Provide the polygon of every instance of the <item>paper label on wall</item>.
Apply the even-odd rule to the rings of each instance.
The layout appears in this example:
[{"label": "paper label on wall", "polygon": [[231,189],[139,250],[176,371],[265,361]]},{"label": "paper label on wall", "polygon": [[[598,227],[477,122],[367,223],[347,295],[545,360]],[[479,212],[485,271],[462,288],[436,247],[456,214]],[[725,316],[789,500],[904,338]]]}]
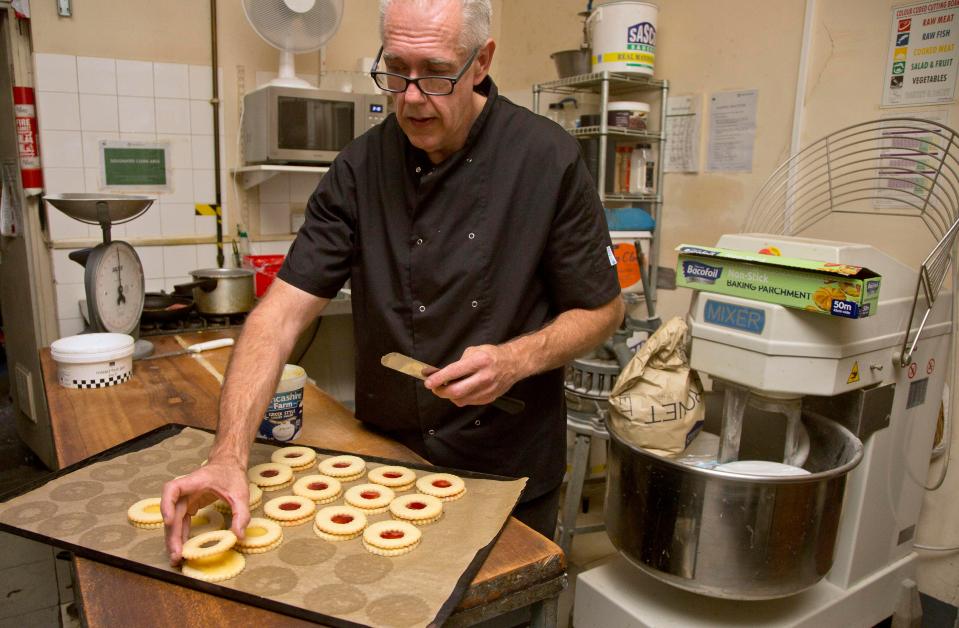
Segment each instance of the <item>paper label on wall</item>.
[{"label": "paper label on wall", "polygon": [[664,172],[699,172],[699,156],[701,105],[701,95],[672,96],[667,99],[664,166]]},{"label": "paper label on wall", "polygon": [[713,94],[710,98],[709,111],[709,125],[706,170],[710,172],[751,172],[756,129],[758,90],[742,90],[744,91],[721,92]]},{"label": "paper label on wall", "polygon": [[883,77],[882,107],[890,107],[950,102],[955,98],[959,47],[959,0],[937,0],[892,8],[888,52]]}]

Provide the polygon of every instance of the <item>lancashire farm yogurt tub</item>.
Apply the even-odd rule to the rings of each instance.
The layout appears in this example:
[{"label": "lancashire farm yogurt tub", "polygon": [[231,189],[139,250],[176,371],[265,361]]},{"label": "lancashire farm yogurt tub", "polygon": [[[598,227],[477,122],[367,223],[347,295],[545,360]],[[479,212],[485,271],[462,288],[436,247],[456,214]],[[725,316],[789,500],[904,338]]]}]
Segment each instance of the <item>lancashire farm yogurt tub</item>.
[{"label": "lancashire farm yogurt tub", "polygon": [[304,388],[307,378],[306,371],[298,365],[286,364],[276,391],[270,402],[260,426],[258,435],[263,438],[284,442],[292,441],[298,436],[302,428],[303,418],[303,404]]},{"label": "lancashire farm yogurt tub", "polygon": [[61,386],[78,389],[83,388],[102,388],[126,382],[133,376],[132,358],[134,349],[134,339],[127,334],[111,333],[91,333],[64,337],[52,343],[51,353],[58,366],[58,380]]}]

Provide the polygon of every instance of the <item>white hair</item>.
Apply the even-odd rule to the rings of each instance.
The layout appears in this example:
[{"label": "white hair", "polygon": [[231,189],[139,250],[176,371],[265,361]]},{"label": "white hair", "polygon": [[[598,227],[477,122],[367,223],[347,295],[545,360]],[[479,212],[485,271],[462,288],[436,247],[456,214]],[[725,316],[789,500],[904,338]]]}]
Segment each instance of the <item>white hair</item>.
[{"label": "white hair", "polygon": [[[489,38],[492,13],[491,0],[445,0],[459,3],[462,10],[463,22],[459,45],[465,51],[471,52],[484,44]],[[387,10],[394,0],[380,0],[380,28],[381,40],[384,40],[385,26],[385,18]],[[404,0],[422,7],[426,7],[444,1],[442,0]]]}]

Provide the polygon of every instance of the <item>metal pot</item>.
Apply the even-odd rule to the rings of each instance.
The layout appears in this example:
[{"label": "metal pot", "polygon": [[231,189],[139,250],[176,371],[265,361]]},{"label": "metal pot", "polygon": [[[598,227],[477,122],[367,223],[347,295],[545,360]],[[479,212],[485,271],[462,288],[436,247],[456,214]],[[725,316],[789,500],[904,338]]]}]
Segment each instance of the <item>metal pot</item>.
[{"label": "metal pot", "polygon": [[254,271],[247,269],[227,269],[216,268],[191,271],[190,274],[195,281],[175,286],[175,292],[182,294],[191,288],[196,309],[200,314],[219,315],[239,314],[249,312],[254,304]]},{"label": "metal pot", "polygon": [[862,459],[862,442],[844,427],[819,415],[806,415],[803,420],[810,437],[810,454],[804,466],[811,475],[784,477],[745,477],[686,465],[653,454],[625,442],[612,423],[607,424],[610,437],[605,519],[608,535],[622,554],[645,573],[681,589],[715,597],[748,600],[770,599],[788,596],[814,585],[831,569],[843,498],[846,476]]},{"label": "metal pot", "polygon": [[590,73],[591,69],[591,52],[589,48],[579,48],[581,49],[567,50],[555,52],[550,55],[554,62],[558,76],[562,79]]},{"label": "metal pot", "polygon": [[159,323],[176,321],[186,317],[194,309],[193,296],[160,293],[145,293],[144,306],[140,321],[148,323]]}]

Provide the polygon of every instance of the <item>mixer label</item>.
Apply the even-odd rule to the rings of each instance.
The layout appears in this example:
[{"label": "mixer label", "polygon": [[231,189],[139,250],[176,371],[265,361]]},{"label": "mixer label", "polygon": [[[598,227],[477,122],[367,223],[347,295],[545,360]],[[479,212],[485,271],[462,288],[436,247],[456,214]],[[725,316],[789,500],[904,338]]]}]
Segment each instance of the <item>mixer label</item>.
[{"label": "mixer label", "polygon": [[765,312],[760,309],[737,305],[709,299],[704,306],[704,318],[705,322],[755,334],[762,334],[765,323]]}]

